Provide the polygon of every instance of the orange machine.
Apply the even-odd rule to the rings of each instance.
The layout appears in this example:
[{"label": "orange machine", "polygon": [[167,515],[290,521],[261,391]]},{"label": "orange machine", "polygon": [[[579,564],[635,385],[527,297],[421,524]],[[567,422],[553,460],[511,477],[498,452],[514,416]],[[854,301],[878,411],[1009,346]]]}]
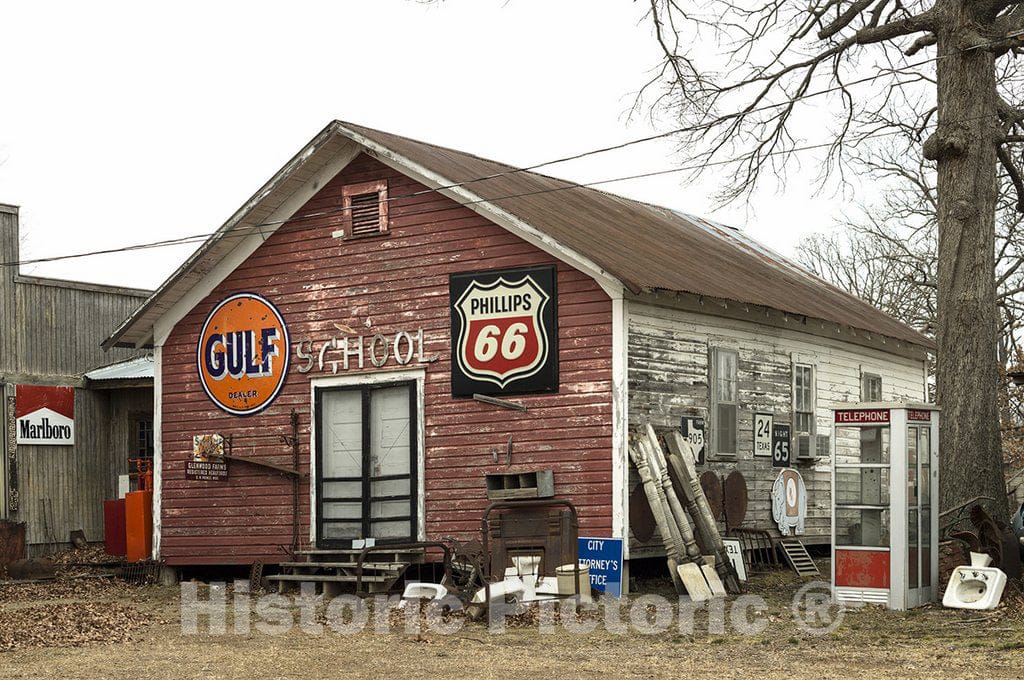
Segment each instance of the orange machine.
[{"label": "orange machine", "polygon": [[135,562],[149,559],[152,551],[153,520],[152,515],[152,471],[148,460],[135,461],[138,466],[139,490],[127,493],[125,497],[125,510],[126,554],[128,562]]}]

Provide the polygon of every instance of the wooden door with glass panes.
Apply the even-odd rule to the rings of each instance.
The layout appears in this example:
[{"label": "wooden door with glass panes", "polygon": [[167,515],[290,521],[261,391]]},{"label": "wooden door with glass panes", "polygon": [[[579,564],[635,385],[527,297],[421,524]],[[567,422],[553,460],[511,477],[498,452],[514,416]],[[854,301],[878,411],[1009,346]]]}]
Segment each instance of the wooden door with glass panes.
[{"label": "wooden door with glass panes", "polygon": [[316,481],[316,540],[318,547],[348,547],[354,539],[374,538],[378,543],[415,540],[417,523],[416,434],[416,382],[403,382],[317,389],[315,403],[317,426]]}]

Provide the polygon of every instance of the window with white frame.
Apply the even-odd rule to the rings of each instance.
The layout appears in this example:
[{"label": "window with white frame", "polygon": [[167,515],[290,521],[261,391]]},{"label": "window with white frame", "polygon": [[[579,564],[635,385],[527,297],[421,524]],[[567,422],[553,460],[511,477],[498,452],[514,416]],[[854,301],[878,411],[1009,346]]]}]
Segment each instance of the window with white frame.
[{"label": "window with white frame", "polygon": [[814,455],[815,443],[814,439],[816,422],[814,366],[809,364],[793,363],[793,425],[797,443],[797,449],[798,457],[808,457]]},{"label": "window with white frame", "polygon": [[861,400],[869,402],[878,402],[883,400],[882,393],[882,379],[880,375],[871,373],[862,373],[861,382]]},{"label": "window with white frame", "polygon": [[712,449],[715,454],[735,455],[737,450],[738,410],[738,353],[734,350],[713,347],[711,354],[711,392],[713,427]]}]

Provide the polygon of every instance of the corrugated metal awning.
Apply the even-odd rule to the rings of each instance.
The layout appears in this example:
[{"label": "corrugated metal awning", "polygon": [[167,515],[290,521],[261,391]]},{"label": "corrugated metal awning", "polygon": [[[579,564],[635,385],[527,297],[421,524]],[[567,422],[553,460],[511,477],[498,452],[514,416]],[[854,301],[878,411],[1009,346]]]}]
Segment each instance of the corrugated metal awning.
[{"label": "corrugated metal awning", "polygon": [[152,380],[154,376],[154,362],[152,354],[128,360],[93,369],[85,374],[86,380],[95,381],[130,380]]}]

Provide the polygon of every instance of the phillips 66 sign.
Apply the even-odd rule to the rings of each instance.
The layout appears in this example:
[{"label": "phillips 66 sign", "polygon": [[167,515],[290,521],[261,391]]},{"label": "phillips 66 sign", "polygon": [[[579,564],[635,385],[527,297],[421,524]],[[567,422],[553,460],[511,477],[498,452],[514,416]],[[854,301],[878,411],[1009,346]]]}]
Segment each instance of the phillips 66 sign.
[{"label": "phillips 66 sign", "polygon": [[450,275],[450,292],[452,332],[452,393],[458,397],[476,394],[504,394],[558,391],[557,304],[556,271],[554,266]]}]

